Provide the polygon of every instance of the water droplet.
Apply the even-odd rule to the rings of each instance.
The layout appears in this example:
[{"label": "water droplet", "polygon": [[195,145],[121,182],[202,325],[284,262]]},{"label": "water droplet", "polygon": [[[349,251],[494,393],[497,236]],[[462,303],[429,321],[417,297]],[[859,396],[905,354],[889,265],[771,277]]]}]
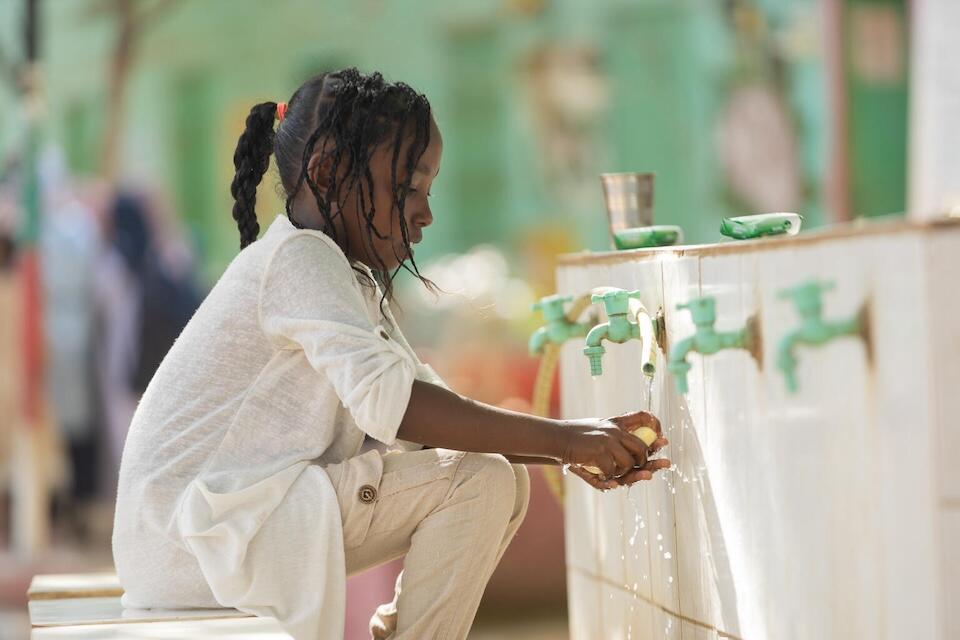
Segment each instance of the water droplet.
[{"label": "water droplet", "polygon": [[674,580],[673,576],[669,576],[668,579],[668,583],[670,583],[672,584]]},{"label": "water droplet", "polygon": [[662,541],[663,539],[663,538],[662,534],[658,533],[656,537],[656,538],[658,541]]},{"label": "water droplet", "polygon": [[664,558],[669,560],[670,559],[672,558],[672,554],[668,551],[664,553]]}]

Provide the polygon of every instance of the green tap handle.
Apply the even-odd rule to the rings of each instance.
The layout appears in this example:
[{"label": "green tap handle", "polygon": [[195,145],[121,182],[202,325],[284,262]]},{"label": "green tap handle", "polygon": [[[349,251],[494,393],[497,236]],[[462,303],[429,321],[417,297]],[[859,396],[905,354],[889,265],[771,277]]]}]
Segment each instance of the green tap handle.
[{"label": "green tap handle", "polygon": [[639,299],[642,295],[641,291],[637,290],[630,291],[621,289],[615,289],[599,294],[592,294],[591,301],[594,305],[601,302],[605,305],[605,310],[608,316],[622,314],[626,314],[629,309],[629,298]]},{"label": "green tap handle", "polygon": [[822,309],[822,304],[821,300],[823,292],[832,290],[835,286],[832,281],[823,281],[811,280],[795,287],[782,290],[777,294],[780,299],[792,299],[798,312],[803,316],[819,316]]},{"label": "green tap handle", "polygon": [[534,311],[540,310],[545,320],[549,322],[565,318],[564,304],[573,301],[572,295],[551,295],[541,298],[539,301],[532,304],[531,309]]},{"label": "green tap handle", "polygon": [[573,295],[549,295],[551,296],[546,296],[531,305],[531,310],[540,310],[549,305],[559,303],[565,303],[573,301]]},{"label": "green tap handle", "polygon": [[689,310],[693,321],[695,325],[712,325],[715,321],[716,317],[715,308],[715,301],[713,297],[707,296],[697,298],[692,298],[688,302],[677,304],[677,310]]},{"label": "green tap handle", "polygon": [[836,284],[832,281],[822,281],[812,280],[797,286],[778,291],[778,298],[783,299],[793,299],[797,301],[805,300],[814,296],[818,296],[823,292],[829,291],[833,289]]}]

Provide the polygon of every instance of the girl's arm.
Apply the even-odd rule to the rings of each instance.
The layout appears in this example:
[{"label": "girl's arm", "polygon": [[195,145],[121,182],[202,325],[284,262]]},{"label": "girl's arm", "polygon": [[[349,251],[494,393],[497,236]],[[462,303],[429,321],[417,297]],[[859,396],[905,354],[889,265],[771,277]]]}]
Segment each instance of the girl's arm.
[{"label": "girl's arm", "polygon": [[498,408],[469,399],[436,385],[415,379],[407,408],[397,433],[397,438],[434,447],[483,453],[501,453],[512,462],[532,464],[558,464],[565,451],[566,431],[559,421]]},{"label": "girl's arm", "polygon": [[[606,489],[652,478],[653,472],[671,465],[668,459],[647,460],[647,456],[668,443],[662,436],[649,447],[630,432],[643,425],[661,434],[660,422],[648,412],[639,412],[606,419],[589,419],[561,421],[538,417],[494,407],[465,398],[447,389],[419,380],[414,380],[407,407],[395,437],[429,446],[472,452],[502,454],[511,462],[525,464],[570,464],[572,471],[597,489]],[[584,465],[596,466],[602,472],[598,475],[580,467]]]}]

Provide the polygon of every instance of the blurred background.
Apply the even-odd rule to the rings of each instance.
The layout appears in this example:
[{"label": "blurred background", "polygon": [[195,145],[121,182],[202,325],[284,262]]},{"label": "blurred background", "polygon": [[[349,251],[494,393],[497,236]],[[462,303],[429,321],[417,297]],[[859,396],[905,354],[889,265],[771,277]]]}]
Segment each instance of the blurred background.
[{"label": "blurred background", "polygon": [[[33,574],[111,570],[110,537],[117,466],[130,417],[140,394],[171,343],[240,246],[229,195],[233,151],[249,107],[264,100],[285,101],[305,78],[320,70],[354,66],[409,83],[429,97],[445,142],[443,165],[433,189],[434,222],[416,253],[422,270],[448,292],[437,299],[402,274],[397,288],[401,324],[419,351],[457,391],[489,403],[528,411],[537,362],[526,354],[526,339],[539,322],[529,304],[552,291],[554,259],[561,252],[610,248],[598,173],[620,171],[656,172],[655,222],[682,225],[688,242],[713,242],[723,216],[776,211],[799,211],[807,228],[863,217],[901,215],[907,205],[908,0],[407,0],[0,0],[0,637],[26,637],[25,590]],[[563,638],[566,634],[562,512],[536,471],[530,514],[486,592],[475,631],[476,638]],[[347,638],[359,638],[375,603],[389,597],[397,564],[351,579]],[[276,173],[269,173],[257,199],[262,228],[282,209]]]}]

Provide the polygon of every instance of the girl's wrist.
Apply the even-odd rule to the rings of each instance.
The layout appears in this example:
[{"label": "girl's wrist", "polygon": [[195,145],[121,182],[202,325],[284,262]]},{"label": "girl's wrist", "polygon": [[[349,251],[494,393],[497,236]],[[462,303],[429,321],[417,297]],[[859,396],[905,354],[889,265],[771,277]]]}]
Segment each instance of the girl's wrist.
[{"label": "girl's wrist", "polygon": [[567,452],[571,431],[569,428],[569,421],[565,420],[552,420],[552,427],[551,432],[552,438],[549,456],[550,457],[562,462]]}]

